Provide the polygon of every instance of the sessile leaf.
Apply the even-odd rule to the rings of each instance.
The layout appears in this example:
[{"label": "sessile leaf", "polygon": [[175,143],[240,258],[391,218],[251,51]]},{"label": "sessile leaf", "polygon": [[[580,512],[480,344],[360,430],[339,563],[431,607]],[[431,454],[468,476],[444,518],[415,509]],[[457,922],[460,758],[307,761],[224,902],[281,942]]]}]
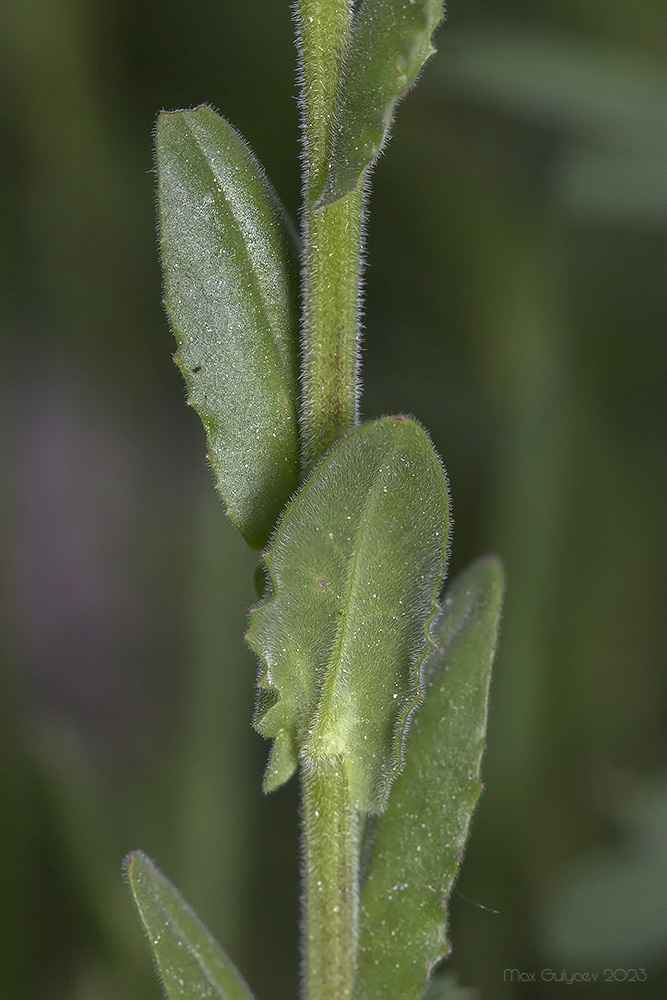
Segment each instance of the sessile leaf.
[{"label": "sessile leaf", "polygon": [[209,458],[220,494],[231,518],[248,543],[257,548],[265,546],[281,510],[299,483],[298,425],[298,262],[282,209],[253,153],[232,126],[206,105],[193,110],[165,112],[159,116],[156,135],[160,237],[164,272],[165,304],[178,345],[175,359],[184,376],[190,400],[206,428]]},{"label": "sessile leaf", "polygon": [[503,591],[503,570],[497,558],[487,557],[476,562],[450,585],[445,595],[444,613],[433,630],[439,646],[426,666],[426,698],[412,721],[406,740],[405,767],[393,784],[386,811],[375,820],[369,866],[361,891],[361,936],[355,997],[359,1000],[385,1000],[389,997],[421,1000],[433,966],[448,954],[446,905],[460,863],[473,811],[481,792],[480,765],[485,743],[488,694],[491,667],[496,647]]},{"label": "sessile leaf", "polygon": [[364,0],[356,15],[343,65],[334,118],[331,150],[326,181],[317,202],[317,208],[330,205],[356,187],[369,164],[375,160],[387,138],[394,116],[396,105],[414,83],[424,64],[435,51],[431,39],[443,16],[443,0]]},{"label": "sessile leaf", "polygon": [[262,661],[259,683],[260,699],[255,724],[260,733],[275,740],[264,788],[276,788],[291,776],[299,759],[343,759],[352,807],[367,812],[382,811],[390,782],[402,764],[403,736],[408,718],[421,699],[420,664],[433,647],[429,629],[438,611],[436,598],[442,579],[449,533],[449,501],[444,471],[423,428],[405,417],[389,417],[358,427],[331,449],[287,508],[265,559],[272,587],[268,599],[252,612],[248,641]]}]

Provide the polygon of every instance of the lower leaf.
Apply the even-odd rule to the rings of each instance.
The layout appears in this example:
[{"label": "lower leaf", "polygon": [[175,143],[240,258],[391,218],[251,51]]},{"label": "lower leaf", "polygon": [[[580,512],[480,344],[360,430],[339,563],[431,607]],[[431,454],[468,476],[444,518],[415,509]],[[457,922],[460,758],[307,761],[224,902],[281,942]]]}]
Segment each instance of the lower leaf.
[{"label": "lower leaf", "polygon": [[499,560],[490,557],[477,562],[453,582],[445,596],[445,611],[434,632],[439,647],[427,665],[425,698],[407,735],[404,769],[392,786],[386,811],[376,819],[370,862],[361,895],[362,932],[355,997],[359,1000],[385,1000],[390,997],[417,1000],[423,996],[432,967],[450,952],[446,936],[447,902],[459,866],[473,811],[481,790],[479,774],[485,739],[490,670],[496,646],[504,578]]},{"label": "lower leaf", "polygon": [[126,877],[154,956],[158,972],[169,1000],[253,1000],[253,995],[232,963],[179,893],[150,860],[142,852],[133,852],[125,861]]}]

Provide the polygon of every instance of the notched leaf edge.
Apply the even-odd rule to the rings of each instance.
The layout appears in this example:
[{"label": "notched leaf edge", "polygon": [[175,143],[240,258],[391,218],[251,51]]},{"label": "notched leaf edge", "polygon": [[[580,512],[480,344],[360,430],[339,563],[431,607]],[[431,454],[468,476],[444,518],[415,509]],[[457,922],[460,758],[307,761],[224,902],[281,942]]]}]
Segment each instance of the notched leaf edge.
[{"label": "notched leaf edge", "polygon": [[[410,722],[425,697],[425,667],[438,645],[433,637],[433,631],[443,611],[438,597],[445,584],[451,547],[452,509],[448,475],[441,457],[424,425],[413,415],[403,413],[378,417],[368,423],[377,424],[388,419],[411,422],[419,428],[426,438],[444,479],[447,507],[445,530],[438,575],[431,596],[431,614],[425,621],[423,635],[410,666],[414,699],[398,718],[392,738],[393,748],[390,769],[381,786],[381,794],[384,811],[393,781],[403,769],[405,744]],[[271,682],[271,666],[259,650],[253,644],[251,633],[254,613],[274,602],[278,596],[278,585],[271,560],[272,549],[289,502],[282,511],[269,541],[261,556],[267,582],[264,597],[249,608],[250,626],[244,638],[260,662],[260,672],[256,683],[257,695],[253,724],[258,732],[262,720],[281,699],[281,691]],[[292,777],[299,765],[299,750],[294,734],[283,728],[275,737],[266,737],[273,741],[263,781],[263,790],[268,793],[280,787]],[[364,425],[357,425],[332,445],[291,498],[290,503],[302,492],[332,451]]]}]

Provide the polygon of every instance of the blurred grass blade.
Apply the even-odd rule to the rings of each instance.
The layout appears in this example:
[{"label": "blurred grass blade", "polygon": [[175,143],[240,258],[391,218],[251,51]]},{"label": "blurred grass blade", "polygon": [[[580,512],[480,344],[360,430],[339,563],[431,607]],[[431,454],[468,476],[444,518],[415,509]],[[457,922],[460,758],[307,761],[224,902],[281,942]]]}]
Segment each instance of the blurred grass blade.
[{"label": "blurred grass blade", "polygon": [[431,38],[443,16],[443,0],[364,0],[355,19],[348,50],[345,56],[335,115],[332,148],[324,190],[317,203],[319,207],[331,204],[357,186],[365,169],[378,155],[388,135],[396,105],[414,82],[427,59],[435,52]]},{"label": "blurred grass blade", "polygon": [[452,89],[512,115],[528,118],[543,126],[547,124],[585,137],[608,141],[615,147],[621,144],[632,149],[663,150],[667,149],[667,73],[663,65],[644,56],[640,59],[608,46],[586,44],[574,36],[529,31],[524,28],[487,28],[457,29],[448,34],[447,57],[437,64],[433,75],[441,88],[444,80],[450,93]]},{"label": "blurred grass blade", "polygon": [[142,852],[134,852],[127,857],[125,864],[127,879],[151,946],[162,982],[169,1000],[200,1000],[203,996],[220,1000],[253,1000],[251,992],[231,962],[177,891],[148,858]]},{"label": "blurred grass blade", "polygon": [[257,161],[235,129],[205,105],[192,111],[163,112],[158,119],[156,142],[160,231],[167,310],[179,347],[175,358],[184,376],[191,401],[206,427],[209,457],[220,493],[232,520],[249,543],[259,549],[266,544],[280,512],[298,484],[298,265],[282,210]]},{"label": "blurred grass blade", "polygon": [[270,597],[252,612],[248,640],[265,664],[259,681],[264,694],[255,724],[260,733],[276,740],[264,786],[269,790],[287,780],[295,768],[299,752],[307,759],[340,757],[344,759],[351,804],[361,811],[376,812],[384,808],[388,785],[399,768],[406,720],[421,698],[419,682],[420,663],[432,648],[430,625],[437,612],[436,596],[442,580],[449,528],[449,502],[444,471],[425,432],[417,423],[402,417],[389,417],[357,428],[331,450],[287,508],[266,559],[273,586]]},{"label": "blurred grass blade", "polygon": [[663,154],[635,155],[626,151],[574,149],[566,151],[555,174],[556,193],[561,204],[579,221],[592,225],[625,226],[654,230],[667,228],[667,145]]},{"label": "blurred grass blade", "polygon": [[445,611],[435,631],[439,646],[428,665],[425,700],[412,722],[406,742],[406,766],[393,784],[386,811],[375,822],[370,865],[361,893],[362,932],[356,997],[360,1000],[384,1000],[388,997],[417,1000],[423,996],[432,967],[448,953],[446,930],[446,905],[463,851],[472,814],[481,790],[479,771],[485,740],[489,678],[497,640],[503,584],[502,567],[491,556],[476,563],[456,579],[446,593]]}]

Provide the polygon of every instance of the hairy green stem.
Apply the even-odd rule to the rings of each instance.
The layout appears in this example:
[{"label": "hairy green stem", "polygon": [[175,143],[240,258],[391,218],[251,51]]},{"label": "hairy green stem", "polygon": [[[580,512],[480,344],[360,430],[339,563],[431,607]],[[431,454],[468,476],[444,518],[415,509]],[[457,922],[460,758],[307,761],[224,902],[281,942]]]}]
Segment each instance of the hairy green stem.
[{"label": "hairy green stem", "polygon": [[358,383],[358,347],[362,222],[364,194],[362,185],[331,206],[317,210],[312,207],[324,182],[331,141],[331,132],[341,60],[350,31],[350,6],[348,0],[301,0],[297,14],[299,38],[304,142],[304,198],[303,221],[305,254],[304,287],[302,432],[304,469],[309,470],[331,445],[355,424],[357,417]]},{"label": "hairy green stem", "polygon": [[[358,347],[362,222],[364,197],[363,184],[333,205],[316,211],[313,206],[324,184],[341,63],[350,32],[351,6],[348,0],[299,0],[297,12],[301,82],[302,123],[304,139],[303,225],[304,247],[303,386],[301,424],[303,470],[308,472],[331,445],[357,423]],[[346,775],[341,761],[307,760],[302,767],[303,821],[305,868],[305,995],[308,1000],[341,1000],[352,995],[358,947],[358,881],[359,859],[358,816],[350,806]]]},{"label": "hairy green stem", "polygon": [[358,814],[350,807],[346,776],[342,760],[319,759],[308,763],[302,770],[303,819],[305,838],[306,935],[305,982],[307,1000],[340,1000],[353,995],[358,939],[358,889],[359,845]]}]

